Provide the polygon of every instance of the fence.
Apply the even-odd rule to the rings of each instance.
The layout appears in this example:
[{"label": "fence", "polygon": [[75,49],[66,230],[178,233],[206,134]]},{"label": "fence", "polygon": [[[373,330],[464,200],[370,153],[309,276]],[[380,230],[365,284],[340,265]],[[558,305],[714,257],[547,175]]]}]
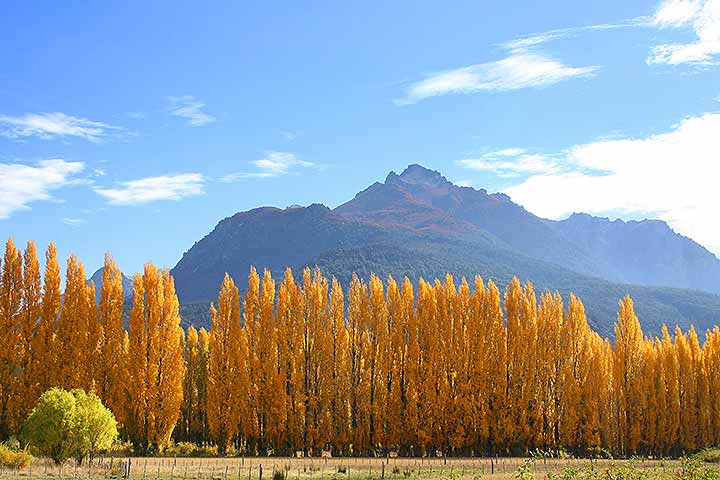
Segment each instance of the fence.
[{"label": "fence", "polygon": [[[205,458],[132,457],[128,458],[98,458],[79,466],[72,462],[57,467],[50,459],[36,459],[30,467],[20,471],[0,470],[0,479],[96,479],[157,480],[272,480],[274,472],[282,472],[287,480],[300,479],[322,479],[365,478],[369,479],[438,478],[456,478],[486,476],[511,477],[528,459],[511,457],[489,458],[372,458],[366,457],[330,458],[243,457],[221,458]],[[572,459],[541,459],[534,460],[532,465],[537,477],[544,478],[551,472],[558,472],[570,467],[590,467],[605,470],[623,461]],[[672,467],[674,462],[654,460],[645,460],[636,463],[640,468]]]}]

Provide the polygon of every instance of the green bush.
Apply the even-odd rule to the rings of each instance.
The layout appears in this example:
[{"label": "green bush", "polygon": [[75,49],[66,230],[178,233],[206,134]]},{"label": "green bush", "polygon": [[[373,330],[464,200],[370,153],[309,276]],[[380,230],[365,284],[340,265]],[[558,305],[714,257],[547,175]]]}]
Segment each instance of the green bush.
[{"label": "green bush", "polygon": [[70,392],[59,388],[53,388],[42,395],[24,425],[23,432],[28,444],[42,454],[52,458],[58,465],[72,456],[80,463],[84,457],[89,455],[91,460],[97,452],[111,448],[117,436],[117,424],[111,412],[106,408],[95,394],[86,394],[83,390],[77,389]]}]

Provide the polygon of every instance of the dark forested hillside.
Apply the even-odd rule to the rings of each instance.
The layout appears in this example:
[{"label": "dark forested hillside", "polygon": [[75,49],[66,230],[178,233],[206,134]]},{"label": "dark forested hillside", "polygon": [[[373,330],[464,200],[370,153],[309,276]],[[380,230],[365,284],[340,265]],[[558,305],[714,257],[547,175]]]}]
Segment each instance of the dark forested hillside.
[{"label": "dark forested hillside", "polygon": [[718,320],[720,297],[709,292],[718,291],[720,261],[694,241],[676,234],[662,222],[612,222],[594,217],[576,215],[560,223],[539,218],[511,201],[507,196],[453,185],[438,173],[413,164],[400,175],[390,173],[384,183],[376,183],[334,210],[318,204],[283,209],[264,207],[237,214],[221,221],[214,230],[190,248],[172,271],[186,322],[202,324],[209,318],[203,309],[216,297],[225,272],[229,273],[244,290],[250,265],[268,269],[278,278],[288,266],[298,274],[302,268],[320,266],[325,274],[347,283],[355,272],[365,279],[372,273],[385,276],[433,279],[451,273],[457,277],[480,275],[503,286],[514,276],[534,282],[539,290],[557,290],[565,296],[574,291],[585,301],[591,325],[603,335],[611,335],[619,298],[629,293],[635,298],[639,314],[648,333],[657,334],[662,323],[686,327],[693,323],[700,331]]}]

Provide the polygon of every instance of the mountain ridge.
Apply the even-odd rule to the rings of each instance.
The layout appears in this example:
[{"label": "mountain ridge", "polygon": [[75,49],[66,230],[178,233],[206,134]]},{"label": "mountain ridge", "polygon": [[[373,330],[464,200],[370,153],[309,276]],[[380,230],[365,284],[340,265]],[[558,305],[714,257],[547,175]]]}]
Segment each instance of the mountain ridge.
[{"label": "mountain ridge", "polygon": [[[267,267],[277,279],[288,266],[297,274],[301,268],[319,266],[328,277],[335,276],[346,283],[354,272],[367,279],[370,273],[386,276],[432,279],[450,273],[471,278],[476,273],[503,286],[514,275],[534,282],[540,290],[556,290],[566,296],[573,290],[587,303],[591,324],[604,334],[611,335],[618,300],[628,292],[637,298],[640,313],[649,317],[644,321],[659,333],[659,321],[686,326],[694,322],[699,328],[714,323],[720,308],[720,297],[711,293],[680,288],[702,283],[706,290],[720,272],[720,262],[704,248],[672,231],[664,222],[607,222],[586,215],[560,221],[539,218],[501,193],[488,194],[486,190],[454,185],[438,172],[413,163],[399,175],[391,171],[383,182],[375,182],[333,210],[322,204],[291,208],[261,207],[236,214],[221,220],[211,232],[192,246],[172,270],[181,304],[212,301],[216,296],[225,271],[231,274],[240,288],[244,288],[250,266]],[[629,257],[648,269],[644,278],[627,266]],[[672,270],[684,272],[676,285],[652,285],[652,280],[670,283]],[[673,253],[667,259],[641,243]],[[626,278],[646,280],[646,285],[631,281]],[[627,236],[641,238],[636,243],[627,240]],[[614,251],[621,247],[626,250],[621,256]],[[663,235],[653,237],[654,228]],[[588,223],[586,234],[582,222]]]}]

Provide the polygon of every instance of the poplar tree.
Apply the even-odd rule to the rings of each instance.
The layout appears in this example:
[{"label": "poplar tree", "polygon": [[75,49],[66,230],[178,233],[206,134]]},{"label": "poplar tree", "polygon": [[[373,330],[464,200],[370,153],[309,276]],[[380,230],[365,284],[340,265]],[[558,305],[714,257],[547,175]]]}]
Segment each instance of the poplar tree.
[{"label": "poplar tree", "polygon": [[69,390],[76,388],[90,389],[93,385],[87,385],[88,370],[92,371],[92,352],[88,350],[90,341],[89,322],[89,314],[88,289],[83,265],[75,255],[71,255],[67,263],[65,291],[63,297],[62,306],[57,325],[57,335],[54,343],[57,366],[57,375],[54,381],[54,385]]},{"label": "poplar tree", "polygon": [[122,274],[110,254],[106,252],[100,290],[99,313],[99,321],[102,332],[102,337],[99,354],[97,384],[97,392],[103,402],[113,413],[118,421],[123,425],[126,406],[125,388],[126,376],[125,368],[126,362],[123,350],[123,316],[124,296],[122,282]]},{"label": "poplar tree", "polygon": [[173,280],[168,271],[159,271],[153,264],[147,263],[142,276],[136,275],[134,281],[134,300],[130,320],[128,367],[129,375],[129,434],[136,448],[144,452],[150,450],[161,451],[169,444],[171,435],[179,417],[183,391],[184,364],[178,302]]},{"label": "poplar tree", "polygon": [[10,237],[6,243],[4,258],[2,264],[2,275],[0,279],[0,332],[3,332],[0,336],[0,438],[4,438],[17,427],[14,424],[13,400],[18,391],[18,382],[17,375],[22,352],[18,345],[22,337],[20,328],[23,302],[22,256]]},{"label": "poplar tree", "polygon": [[208,422],[211,435],[218,447],[221,454],[225,454],[228,447],[237,435],[241,414],[244,409],[242,403],[245,398],[245,393],[242,389],[241,377],[244,369],[245,358],[242,358],[239,292],[230,276],[226,273],[217,302],[217,309],[211,304],[211,322],[207,384],[207,402]]},{"label": "poplar tree", "polygon": [[[59,368],[54,345],[56,324],[61,304],[61,276],[59,264],[57,258],[57,250],[55,244],[50,242],[45,255],[46,263],[40,308],[40,317],[31,341],[32,359],[29,369],[29,375],[34,381],[34,387],[30,396],[36,400],[44,392],[54,385],[55,373]],[[31,405],[35,403],[33,399]]]},{"label": "poplar tree", "polygon": [[624,453],[629,452],[636,452],[639,445],[641,433],[640,413],[641,393],[639,388],[642,372],[642,348],[644,339],[638,318],[634,312],[634,305],[631,297],[627,296],[621,301],[617,322],[615,326],[616,341],[613,353],[614,359],[614,386],[616,393],[616,403],[618,439],[617,451]]},{"label": "poplar tree", "polygon": [[17,351],[17,384],[13,402],[11,402],[11,430],[17,430],[31,410],[41,392],[37,392],[37,381],[32,375],[32,368],[34,352],[32,347],[34,334],[40,317],[42,296],[42,285],[41,274],[35,245],[33,241],[28,241],[23,257],[22,284],[22,296],[23,300],[22,309],[18,319],[18,331],[19,341],[16,347]]}]

